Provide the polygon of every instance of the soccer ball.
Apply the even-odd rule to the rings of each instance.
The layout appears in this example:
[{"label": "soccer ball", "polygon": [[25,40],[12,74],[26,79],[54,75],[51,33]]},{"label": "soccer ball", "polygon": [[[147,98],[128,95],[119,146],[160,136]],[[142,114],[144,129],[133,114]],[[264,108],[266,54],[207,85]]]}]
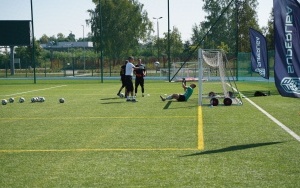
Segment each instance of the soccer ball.
[{"label": "soccer ball", "polygon": [[25,98],[21,97],[19,100],[20,104],[21,103],[25,102]]},{"label": "soccer ball", "polygon": [[5,99],[2,100],[2,105],[6,105],[7,104],[7,100]]},{"label": "soccer ball", "polygon": [[45,102],[45,98],[43,97],[38,97],[38,102]]},{"label": "soccer ball", "polygon": [[14,98],[12,96],[10,99],[9,97],[9,102],[12,103],[14,102]]},{"label": "soccer ball", "polygon": [[125,97],[124,93],[120,93],[119,96],[120,98],[124,98]]},{"label": "soccer ball", "polygon": [[32,99],[31,97],[31,102],[34,103],[34,102],[38,102],[38,97],[33,97]]},{"label": "soccer ball", "polygon": [[65,101],[65,99],[64,98],[60,98],[59,101],[60,103],[64,103]]}]

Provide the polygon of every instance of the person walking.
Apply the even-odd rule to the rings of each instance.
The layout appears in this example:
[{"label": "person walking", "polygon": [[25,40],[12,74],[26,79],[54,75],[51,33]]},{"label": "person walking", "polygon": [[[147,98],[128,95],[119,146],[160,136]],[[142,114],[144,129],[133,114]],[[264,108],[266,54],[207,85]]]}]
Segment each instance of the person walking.
[{"label": "person walking", "polygon": [[144,78],[146,75],[147,74],[145,65],[141,63],[143,62],[142,61],[140,58],[138,61],[138,64],[136,64],[136,67],[141,68],[136,70],[135,69],[134,73],[136,77],[135,80],[135,97],[137,94],[139,84],[141,86],[142,96],[143,98],[144,96]]}]

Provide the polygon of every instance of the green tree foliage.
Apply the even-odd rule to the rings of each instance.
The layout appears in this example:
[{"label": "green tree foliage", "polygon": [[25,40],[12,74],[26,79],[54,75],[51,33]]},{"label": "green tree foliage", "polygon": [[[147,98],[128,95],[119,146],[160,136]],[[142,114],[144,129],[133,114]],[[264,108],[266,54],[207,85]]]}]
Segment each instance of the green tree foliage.
[{"label": "green tree foliage", "polygon": [[32,46],[18,46],[15,50],[16,54],[15,57],[20,59],[21,62],[25,62],[25,66],[23,63],[22,67],[23,65],[24,67],[21,68],[26,68],[30,66],[33,67],[34,67],[34,63],[36,67],[40,66],[40,65],[42,62],[43,57],[42,54],[42,49],[39,42],[40,41],[34,40],[34,55],[35,59],[33,60],[36,62],[32,62]]},{"label": "green tree foliage", "polygon": [[[169,35],[170,43],[170,49],[171,61],[179,61],[180,58],[182,54],[183,50],[183,43],[181,37],[181,35],[178,29],[179,28],[174,27],[172,32],[170,32],[170,37]],[[161,48],[162,46],[161,54],[165,56],[167,56],[168,44],[168,33],[164,33],[164,37],[161,41],[162,43]]]},{"label": "green tree foliage", "polygon": [[[203,9],[207,15],[204,22],[201,22],[200,24],[193,27],[193,32],[192,41],[195,43],[199,43],[204,36],[205,36],[202,46],[204,48],[217,48],[222,46],[231,52],[234,52],[236,49],[236,36],[238,35],[239,39],[238,50],[241,52],[246,52],[250,50],[249,39],[249,28],[251,27],[255,29],[260,30],[258,25],[256,9],[258,4],[256,0],[203,0],[204,4]],[[238,25],[238,34],[237,31],[237,23]]]},{"label": "green tree foliage", "polygon": [[0,69],[4,69],[8,66],[9,58],[9,54],[7,50],[7,48],[4,48],[6,49],[2,52],[0,52]]},{"label": "green tree foliage", "polygon": [[257,0],[239,0],[240,3],[238,7],[238,15],[239,21],[238,19],[239,27],[239,51],[242,52],[249,52],[250,50],[250,42],[249,44],[250,39],[249,32],[249,28],[253,28],[259,31],[261,31],[258,24],[257,14],[256,11],[258,4]]},{"label": "green tree foliage", "polygon": [[49,38],[45,33],[39,40],[40,43],[43,44],[47,44],[49,42]]},{"label": "green tree foliage", "polygon": [[143,11],[143,5],[135,0],[94,0],[97,5],[95,10],[88,10],[90,18],[87,22],[91,27],[93,37],[92,39],[94,43],[95,50],[99,52],[101,49],[101,38],[103,42],[103,50],[105,57],[111,59],[115,63],[119,60],[130,55],[135,55],[135,52],[139,46],[139,42],[145,40],[150,34],[152,30],[152,23],[149,21],[148,16],[146,11]]},{"label": "green tree foliage", "polygon": [[274,38],[274,19],[273,8],[272,11],[271,11],[269,19],[266,27],[263,27],[263,33],[265,34],[267,42],[268,48],[270,50],[274,50],[275,43]]}]

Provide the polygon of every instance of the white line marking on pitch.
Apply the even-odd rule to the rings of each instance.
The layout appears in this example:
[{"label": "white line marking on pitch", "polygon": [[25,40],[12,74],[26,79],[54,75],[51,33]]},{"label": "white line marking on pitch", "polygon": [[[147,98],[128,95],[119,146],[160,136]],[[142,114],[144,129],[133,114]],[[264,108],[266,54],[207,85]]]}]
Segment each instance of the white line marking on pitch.
[{"label": "white line marking on pitch", "polygon": [[299,136],[294,132],[282,123],[267,112],[255,103],[248,98],[246,96],[245,99],[259,110],[264,114],[270,119],[283,129],[297,140],[300,142],[300,136]]},{"label": "white line marking on pitch", "polygon": [[29,93],[33,92],[46,90],[53,89],[66,86],[68,85],[60,85],[62,86],[58,86],[47,88],[41,89],[28,91],[24,92],[16,93],[9,95],[4,95],[7,96],[13,96],[22,94]]},{"label": "white line marking on pitch", "polygon": [[[242,94],[247,101],[254,106],[264,114],[270,119],[283,129],[298,141],[300,142],[300,136],[298,135],[282,123],[267,112],[255,103],[241,93],[239,94]],[[237,92],[237,89],[232,87],[236,92]]]}]

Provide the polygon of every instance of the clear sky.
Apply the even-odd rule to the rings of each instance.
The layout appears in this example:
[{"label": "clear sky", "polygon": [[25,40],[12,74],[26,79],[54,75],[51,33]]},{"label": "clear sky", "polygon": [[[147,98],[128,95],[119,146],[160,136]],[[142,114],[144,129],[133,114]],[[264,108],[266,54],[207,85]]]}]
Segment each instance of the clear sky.
[{"label": "clear sky", "polygon": [[[40,38],[44,33],[48,36],[55,36],[59,33],[63,33],[67,37],[71,31],[77,39],[82,37],[84,32],[85,37],[89,31],[90,33],[90,28],[85,25],[85,20],[90,18],[87,12],[88,9],[94,9],[95,7],[91,0],[32,0],[33,6],[34,33],[36,38]],[[192,27],[204,20],[205,13],[202,11],[203,1],[201,0],[169,0],[170,4],[169,11],[170,9],[170,29],[172,30],[173,26],[178,28],[183,40],[187,40],[190,39],[192,32]],[[31,5],[30,0],[1,0],[0,9],[0,20],[31,20]],[[159,20],[159,32],[161,37],[163,33],[168,31],[168,0],[139,0],[140,3],[144,4],[144,9],[147,10],[149,17],[153,22],[154,26],[154,31],[153,35],[157,35],[157,21],[152,17],[164,17]],[[259,4],[257,12],[258,12],[259,26],[266,26],[273,6],[273,0],[258,0]]]}]

